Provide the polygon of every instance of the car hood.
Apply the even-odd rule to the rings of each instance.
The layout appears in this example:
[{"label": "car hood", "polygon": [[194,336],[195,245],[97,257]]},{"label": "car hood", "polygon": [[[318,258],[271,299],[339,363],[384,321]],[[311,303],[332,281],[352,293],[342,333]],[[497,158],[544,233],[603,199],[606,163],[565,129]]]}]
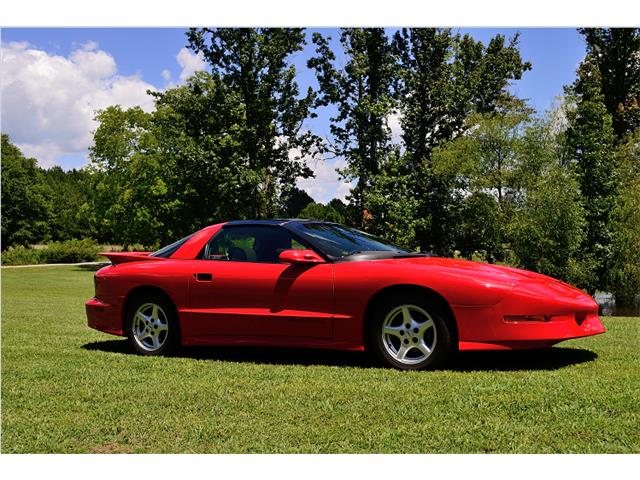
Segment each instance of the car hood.
[{"label": "car hood", "polygon": [[[393,257],[364,258],[350,261],[362,265],[354,270],[356,277],[360,275],[368,275],[382,278],[387,284],[395,284],[407,282],[424,285],[437,291],[452,305],[494,305],[512,294],[523,295],[528,298],[538,298],[542,303],[554,298],[564,305],[591,311],[598,308],[593,299],[585,292],[551,277],[522,269],[465,260],[419,255],[405,255],[401,256],[397,254]],[[370,269],[375,265],[380,268]],[[350,269],[346,264],[343,268]]]},{"label": "car hood", "polygon": [[430,270],[436,269],[451,275],[469,277],[481,281],[487,281],[493,283],[500,283],[514,286],[524,283],[563,283],[558,280],[548,276],[529,271],[511,267],[489,264],[480,262],[439,257],[426,257],[417,256],[413,257],[392,258],[379,261],[392,265],[403,266],[410,268],[427,268]]}]

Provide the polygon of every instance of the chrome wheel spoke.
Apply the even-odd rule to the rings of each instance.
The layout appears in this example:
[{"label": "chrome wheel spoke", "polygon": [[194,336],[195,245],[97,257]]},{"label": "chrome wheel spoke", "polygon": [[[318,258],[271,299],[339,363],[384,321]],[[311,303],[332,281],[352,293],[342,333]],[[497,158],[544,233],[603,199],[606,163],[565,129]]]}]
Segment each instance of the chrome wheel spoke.
[{"label": "chrome wheel spoke", "polygon": [[424,340],[420,340],[416,346],[425,356],[429,356],[430,355],[432,351],[430,347],[425,344]]},{"label": "chrome wheel spoke", "polygon": [[432,319],[429,318],[429,319],[418,326],[419,330],[419,333],[422,337],[427,330],[431,328],[435,328],[435,324]]},{"label": "chrome wheel spoke", "polygon": [[142,329],[142,330],[138,332],[136,336],[137,336],[140,341],[144,340],[145,339],[150,335],[148,330],[146,329]]},{"label": "chrome wheel spoke", "polygon": [[397,327],[389,326],[385,326],[383,330],[384,334],[387,335],[391,335],[399,338],[403,338],[400,332],[404,330],[402,326]]},{"label": "chrome wheel spoke", "polygon": [[407,354],[410,349],[410,347],[406,347],[403,343],[396,354],[397,359],[401,361],[405,360]]},{"label": "chrome wheel spoke", "polygon": [[402,311],[403,323],[406,324],[412,324],[413,322],[408,306],[404,305],[402,307]]},{"label": "chrome wheel spoke", "polygon": [[157,331],[158,333],[169,330],[168,329],[168,326],[165,324],[159,324],[159,326],[157,327]]}]

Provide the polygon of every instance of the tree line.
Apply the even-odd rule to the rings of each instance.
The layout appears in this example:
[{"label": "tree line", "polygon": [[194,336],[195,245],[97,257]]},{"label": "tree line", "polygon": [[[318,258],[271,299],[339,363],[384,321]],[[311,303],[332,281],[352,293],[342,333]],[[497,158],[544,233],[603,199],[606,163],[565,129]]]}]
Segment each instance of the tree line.
[{"label": "tree line", "polygon": [[[580,29],[588,50],[557,106],[548,112],[535,112],[525,101],[508,92],[509,82],[520,79],[533,66],[521,57],[518,37],[495,36],[486,44],[444,28],[408,28],[390,35],[382,28],[344,28],[339,30],[339,53],[329,37],[316,32],[310,37],[315,52],[306,64],[316,77],[318,87],[300,91],[291,57],[306,46],[305,29],[289,28],[221,29],[190,29],[186,35],[189,49],[204,56],[211,70],[194,74],[184,85],[153,93],[155,111],[113,106],[96,113],[97,124],[88,167],[78,170],[40,169],[34,159],[26,159],[4,134],[2,138],[2,247],[86,236],[108,243],[156,245],[168,242],[211,223],[229,219],[283,217],[318,218],[344,222],[415,249],[520,266],[565,279],[593,293],[597,289],[614,292],[619,303],[629,303],[640,290],[640,29]],[[341,157],[347,162],[339,174],[353,185],[346,203],[336,199],[323,206],[295,186],[298,179],[313,177],[307,160]],[[305,127],[305,121],[325,107],[332,107],[330,138],[321,138]],[[391,133],[391,122],[401,126],[399,139]]]}]

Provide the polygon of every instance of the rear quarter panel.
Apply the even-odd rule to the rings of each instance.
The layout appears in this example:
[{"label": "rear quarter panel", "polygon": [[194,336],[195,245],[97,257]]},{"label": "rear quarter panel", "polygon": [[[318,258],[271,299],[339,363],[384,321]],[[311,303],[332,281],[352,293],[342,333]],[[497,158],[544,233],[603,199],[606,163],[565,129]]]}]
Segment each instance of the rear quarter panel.
[{"label": "rear quarter panel", "polygon": [[142,287],[152,287],[159,288],[167,294],[176,307],[180,316],[184,316],[188,303],[188,281],[193,269],[189,260],[175,260],[167,259],[162,261],[146,262],[135,262],[106,267],[100,271],[96,277],[98,298],[102,299],[113,305],[118,305],[123,319],[125,314],[125,299],[136,289]]}]

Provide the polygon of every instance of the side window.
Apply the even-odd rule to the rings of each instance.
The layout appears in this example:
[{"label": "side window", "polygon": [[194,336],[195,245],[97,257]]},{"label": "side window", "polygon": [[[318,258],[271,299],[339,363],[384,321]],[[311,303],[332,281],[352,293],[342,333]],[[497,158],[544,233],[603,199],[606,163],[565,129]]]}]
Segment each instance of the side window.
[{"label": "side window", "polygon": [[308,248],[292,237],[288,231],[280,227],[272,226],[238,226],[224,228],[210,240],[205,249],[203,258],[207,260],[222,260],[244,262],[279,263],[278,255],[284,250],[291,249],[304,249]]},{"label": "side window", "polygon": [[300,250],[304,250],[308,248],[299,242],[294,238],[292,238],[291,241],[291,249]]}]

